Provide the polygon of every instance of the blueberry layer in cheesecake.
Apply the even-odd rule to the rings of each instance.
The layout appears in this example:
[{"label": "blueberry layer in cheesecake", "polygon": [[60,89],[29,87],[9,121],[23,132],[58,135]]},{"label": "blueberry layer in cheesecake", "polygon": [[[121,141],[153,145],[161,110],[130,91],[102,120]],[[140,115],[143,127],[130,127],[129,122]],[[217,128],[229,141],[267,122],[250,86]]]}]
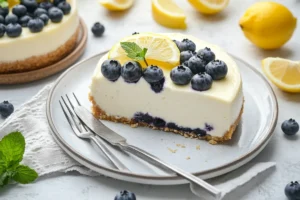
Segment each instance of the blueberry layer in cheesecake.
[{"label": "blueberry layer in cheesecake", "polygon": [[[92,110],[94,116],[100,119],[129,124],[133,127],[144,126],[169,132],[173,132],[188,137],[208,140],[213,144],[230,140],[241,118],[243,110],[243,103],[242,80],[236,63],[226,52],[219,47],[198,39],[192,36],[174,33],[168,34],[162,34],[142,33],[125,38],[115,45],[109,53],[101,58],[95,70],[90,87],[90,99],[93,105]],[[135,49],[147,49],[145,55],[138,50],[135,58],[132,54]],[[137,44],[136,48],[131,48],[133,44]]]},{"label": "blueberry layer in cheesecake", "polygon": [[59,0],[51,1],[45,0],[41,1],[33,0],[21,0],[19,4],[4,8],[0,7],[0,73],[11,73],[28,71],[48,66],[60,60],[70,53],[75,47],[79,32],[79,21],[76,0]]}]

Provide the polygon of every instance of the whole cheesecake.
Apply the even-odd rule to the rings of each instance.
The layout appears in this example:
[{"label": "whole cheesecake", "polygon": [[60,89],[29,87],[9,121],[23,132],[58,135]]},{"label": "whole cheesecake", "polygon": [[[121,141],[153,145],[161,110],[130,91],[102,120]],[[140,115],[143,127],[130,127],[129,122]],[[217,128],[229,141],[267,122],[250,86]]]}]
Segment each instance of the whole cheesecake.
[{"label": "whole cheesecake", "polygon": [[[70,53],[75,47],[79,32],[79,20],[76,0],[67,0],[70,6],[66,9],[72,8],[67,12],[64,11],[64,15],[60,21],[53,20],[50,18],[41,31],[36,31],[34,26],[32,31],[26,24],[22,27],[22,31],[20,35],[15,37],[11,37],[7,34],[4,34],[0,39],[0,73],[12,73],[30,71],[48,66],[60,60]],[[28,11],[27,15],[36,20],[37,17],[34,11],[30,12]],[[13,13],[11,7],[9,15]],[[38,3],[38,8],[40,8],[40,3]],[[54,5],[52,6],[58,8],[57,5]],[[50,12],[49,9],[46,15]],[[20,15],[19,20],[20,22],[21,17]]]},{"label": "whole cheesecake", "polygon": [[[161,34],[165,37],[176,42],[185,41],[192,41],[196,46],[197,50],[204,49],[209,50],[214,53],[216,59],[223,61],[227,66],[226,77],[214,81],[208,89],[202,81],[198,88],[193,85],[198,77],[209,77],[206,72],[193,73],[193,77],[191,81],[186,84],[181,84],[176,81],[172,74],[174,70],[186,69],[190,66],[191,59],[184,63],[183,62],[185,52],[181,52],[181,62],[179,59],[180,66],[162,67],[163,77],[158,85],[154,84],[150,84],[146,76],[147,66],[141,63],[143,70],[141,78],[137,81],[131,82],[126,81],[126,76],[122,75],[124,66],[128,66],[122,58],[115,57],[113,62],[119,61],[121,65],[121,76],[116,80],[109,80],[104,70],[104,64],[108,59],[112,59],[114,54],[111,52],[101,58],[95,70],[90,87],[90,99],[93,105],[92,110],[94,116],[100,119],[129,124],[133,127],[144,126],[169,132],[173,132],[182,135],[186,137],[204,139],[213,144],[230,140],[242,116],[244,101],[242,87],[242,81],[237,64],[224,50],[217,46],[211,44],[189,35],[173,33],[169,34]],[[194,59],[202,59],[201,55],[197,55],[193,51]],[[121,43],[117,43],[113,49],[115,49]],[[164,48],[163,45],[158,44],[159,48]],[[135,41],[134,36],[129,41]],[[182,51],[178,45],[178,51]]]}]

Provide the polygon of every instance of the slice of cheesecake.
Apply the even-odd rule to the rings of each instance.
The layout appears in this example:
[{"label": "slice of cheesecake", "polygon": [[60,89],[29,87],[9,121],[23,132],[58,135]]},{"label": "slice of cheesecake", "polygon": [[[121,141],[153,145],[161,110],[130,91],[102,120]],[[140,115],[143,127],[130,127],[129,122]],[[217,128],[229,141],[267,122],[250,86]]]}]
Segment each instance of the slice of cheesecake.
[{"label": "slice of cheesecake", "polygon": [[[103,56],[100,60],[95,70],[90,87],[90,99],[93,105],[92,110],[94,116],[100,119],[129,124],[133,127],[144,126],[169,132],[177,133],[187,137],[203,139],[207,140],[214,144],[222,141],[230,140],[241,118],[243,110],[243,101],[242,82],[238,67],[234,60],[223,50],[217,46],[208,43],[191,36],[173,33],[175,34],[169,34],[153,35],[156,39],[150,39],[152,34],[145,34],[146,40],[139,41],[143,34],[136,35],[125,38],[121,42],[127,41],[136,42],[143,48],[147,48],[146,60],[147,64],[154,66],[146,68],[147,66],[143,60],[139,61],[140,66],[130,58],[126,58],[118,47],[120,43],[115,45],[109,54]],[[214,61],[205,64],[203,69],[197,68],[197,62],[205,60],[208,55],[202,54],[200,50],[197,55],[193,52],[196,44],[196,50],[205,49],[210,50],[217,61],[212,65]],[[193,68],[191,59],[186,56],[190,53],[185,49],[190,49],[195,60],[197,69]],[[216,63],[225,63],[226,67],[225,71],[218,67]],[[187,74],[182,77],[176,77],[178,73],[183,73],[182,70]],[[172,52],[173,47],[170,41],[174,42],[176,50]],[[161,53],[154,53],[157,48],[161,49]],[[163,58],[169,56],[164,66]],[[136,70],[135,73],[125,73],[133,69]],[[107,70],[113,71],[114,75],[109,75]],[[154,76],[147,74],[149,70],[153,72]],[[164,41],[158,42],[157,37]],[[182,66],[175,66],[181,62]],[[155,56],[160,57],[155,61]],[[185,46],[180,44],[186,42]]]}]

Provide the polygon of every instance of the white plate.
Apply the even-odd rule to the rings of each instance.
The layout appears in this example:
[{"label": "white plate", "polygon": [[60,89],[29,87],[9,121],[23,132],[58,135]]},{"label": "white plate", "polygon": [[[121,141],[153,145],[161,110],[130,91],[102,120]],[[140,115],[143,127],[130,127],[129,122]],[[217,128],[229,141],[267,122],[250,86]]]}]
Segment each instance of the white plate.
[{"label": "white plate", "polygon": [[[161,132],[145,128],[132,128],[126,125],[103,121],[107,126],[128,139],[128,143],[135,145],[157,156],[166,162],[171,163],[204,179],[215,177],[236,169],[254,158],[266,145],[270,139],[277,121],[278,110],[276,98],[269,84],[258,71],[246,63],[239,59],[234,57],[239,67],[242,76],[245,99],[245,107],[241,122],[231,141],[225,144],[219,145],[211,145],[204,141],[189,139],[183,137],[172,133]],[[88,99],[89,86],[94,69],[99,59],[104,53],[100,53],[73,66],[58,78],[56,83],[49,95],[47,106],[47,117],[55,138],[60,146],[72,157],[79,162],[87,167],[104,175],[118,179],[145,184],[157,184],[161,185],[180,184],[187,182],[183,179],[174,175],[169,175],[162,172],[133,156],[122,153],[114,149],[115,154],[122,160],[131,171],[131,173],[122,172],[113,168],[102,154],[91,142],[79,139],[73,133],[63,114],[59,105],[59,100],[61,96],[75,92],[83,105],[89,108],[91,105]],[[168,148],[173,150],[177,149],[176,153],[172,153]],[[184,145],[186,148],[178,147],[177,144]],[[196,149],[200,144],[200,150]]]}]

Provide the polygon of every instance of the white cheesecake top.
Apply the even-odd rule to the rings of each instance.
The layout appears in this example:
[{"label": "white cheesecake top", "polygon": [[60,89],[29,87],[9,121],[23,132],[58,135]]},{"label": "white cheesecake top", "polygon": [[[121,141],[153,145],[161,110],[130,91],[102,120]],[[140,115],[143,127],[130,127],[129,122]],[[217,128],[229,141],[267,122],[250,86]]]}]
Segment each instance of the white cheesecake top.
[{"label": "white cheesecake top", "polygon": [[27,27],[22,27],[22,33],[19,37],[15,38],[10,38],[5,34],[0,40],[0,62],[12,62],[18,60],[22,60],[34,56],[43,55],[56,50],[59,47],[69,40],[76,31],[78,27],[79,21],[77,8],[77,4],[76,0],[67,0],[71,6],[71,11],[68,15],[64,15],[62,21],[58,23],[52,23],[50,19],[48,23],[41,32],[35,33],[31,33]]}]

